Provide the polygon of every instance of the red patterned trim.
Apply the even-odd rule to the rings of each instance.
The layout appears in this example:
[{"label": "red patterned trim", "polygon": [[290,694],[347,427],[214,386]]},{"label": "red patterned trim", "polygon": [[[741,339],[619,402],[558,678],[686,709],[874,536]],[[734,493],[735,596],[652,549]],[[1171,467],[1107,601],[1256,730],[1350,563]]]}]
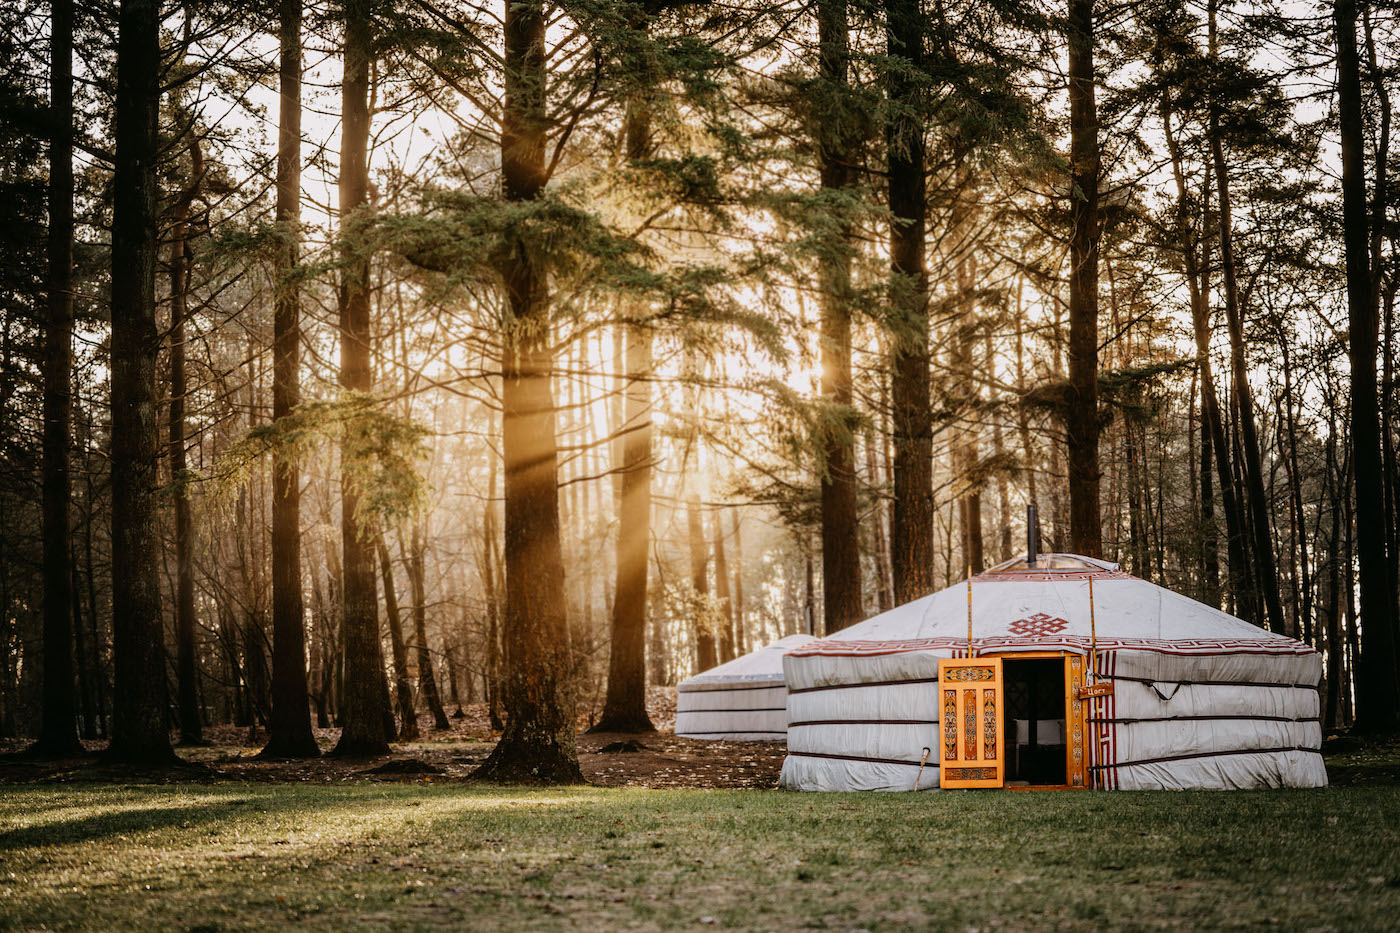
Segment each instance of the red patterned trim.
[{"label": "red patterned trim", "polygon": [[789,695],[840,689],[903,685],[912,684],[939,683],[939,679],[935,677],[914,679],[864,682],[846,682],[834,684],[821,685],[804,688],[790,688]]},{"label": "red patterned trim", "polygon": [[1127,572],[1097,569],[1095,570],[1047,570],[1033,571],[1025,570],[998,572],[989,572],[977,575],[971,579],[976,583],[1021,582],[1083,582],[1092,578],[1096,582],[1106,580],[1140,580]]},{"label": "red patterned trim", "polygon": [[777,680],[756,685],[736,686],[720,686],[710,687],[677,685],[677,693],[709,693],[742,692],[748,691],[782,689],[786,686],[782,678]]},{"label": "red patterned trim", "polygon": [[[1315,648],[1293,639],[1151,639],[1099,638],[1095,644],[1099,652],[1142,651],[1181,656],[1205,656],[1239,654],[1304,656],[1318,653]],[[934,650],[967,649],[967,639],[954,637],[893,640],[826,640],[810,643],[787,654],[794,657],[869,657]],[[1063,649],[1087,653],[1093,644],[1088,636],[992,636],[974,639],[975,656],[985,656],[1011,650]]]}]

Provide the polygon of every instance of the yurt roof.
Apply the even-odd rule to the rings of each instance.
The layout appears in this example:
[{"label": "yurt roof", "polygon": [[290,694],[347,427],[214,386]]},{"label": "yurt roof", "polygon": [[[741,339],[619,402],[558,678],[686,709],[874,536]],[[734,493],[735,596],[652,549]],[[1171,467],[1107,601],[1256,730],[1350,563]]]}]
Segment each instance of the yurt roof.
[{"label": "yurt roof", "polygon": [[783,682],[782,656],[789,650],[816,640],[812,635],[798,634],[780,639],[728,662],[709,669],[680,682],[678,690],[701,689],[718,684],[733,683],[744,683]]},{"label": "yurt roof", "polygon": [[[1234,616],[1117,569],[1117,564],[1071,554],[1041,554],[1032,568],[1024,557],[1009,561],[971,578],[972,634],[978,653],[1023,649],[1028,645],[1049,650],[1087,650],[1092,634],[1099,649],[1131,648],[1146,650],[1252,651],[1293,654],[1310,653],[1315,649],[1282,635],[1271,633]],[[799,654],[861,654],[965,646],[968,638],[968,580],[860,622],[800,650]],[[1091,626],[1089,586],[1092,579],[1094,615]]]}]

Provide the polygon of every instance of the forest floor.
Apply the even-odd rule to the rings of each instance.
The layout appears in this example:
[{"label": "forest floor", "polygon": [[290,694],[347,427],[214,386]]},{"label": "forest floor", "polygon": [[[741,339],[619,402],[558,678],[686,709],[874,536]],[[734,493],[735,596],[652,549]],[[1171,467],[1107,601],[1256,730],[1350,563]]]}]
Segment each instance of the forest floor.
[{"label": "forest floor", "polygon": [[[183,759],[207,767],[197,772],[161,771],[134,774],[128,769],[109,768],[91,759],[39,763],[3,754],[22,750],[24,741],[0,742],[0,783],[127,781],[134,779],[159,783],[230,781],[268,783],[310,782],[321,783],[408,781],[463,782],[491,751],[498,736],[492,732],[484,704],[464,706],[461,717],[452,717],[450,730],[434,730],[431,716],[419,716],[420,738],[394,744],[394,754],[383,758],[345,760],[327,757],[312,760],[266,761],[257,758],[267,735],[228,725],[206,728],[207,746],[177,748]],[[659,732],[645,735],[593,734],[585,731],[591,723],[581,719],[578,749],[581,769],[588,783],[603,786],[630,786],[660,788],[774,788],[786,752],[783,743],[717,742],[680,738],[669,732],[674,724],[674,690],[651,690],[648,707]],[[316,729],[318,743],[325,753],[334,748],[338,729]],[[106,746],[102,741],[85,743],[94,753]]]},{"label": "forest floor", "polygon": [[604,753],[617,736],[580,736],[581,762],[592,787],[511,789],[469,783],[465,775],[492,747],[483,712],[474,709],[453,728],[401,746],[391,760],[420,762],[441,770],[370,774],[379,761],[258,762],[246,730],[210,730],[216,745],[180,751],[206,769],[132,775],[77,761],[42,767],[10,759],[0,769],[0,929],[173,929],[207,931],[308,925],[331,929],[417,929],[438,926],[501,930],[720,928],[742,930],[1238,929],[1393,930],[1400,915],[1400,744],[1331,739],[1325,749],[1333,786],[1315,791],[1070,794],[787,794],[773,791],[783,746],[694,742],[663,733],[641,737],[641,752]]}]

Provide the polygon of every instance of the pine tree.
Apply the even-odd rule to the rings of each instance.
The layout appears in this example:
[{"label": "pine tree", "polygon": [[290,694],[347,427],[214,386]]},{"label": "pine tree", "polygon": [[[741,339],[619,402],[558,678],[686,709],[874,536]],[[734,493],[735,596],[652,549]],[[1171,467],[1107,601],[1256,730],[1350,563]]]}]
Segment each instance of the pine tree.
[{"label": "pine tree", "polygon": [[160,613],[157,514],[155,367],[158,344],[155,291],[157,261],[159,121],[161,48],[159,4],[153,0],[125,0],[119,8],[118,27],[113,233],[111,255],[112,581],[114,704],[109,759],[135,763],[177,763],[168,730],[168,694]]}]

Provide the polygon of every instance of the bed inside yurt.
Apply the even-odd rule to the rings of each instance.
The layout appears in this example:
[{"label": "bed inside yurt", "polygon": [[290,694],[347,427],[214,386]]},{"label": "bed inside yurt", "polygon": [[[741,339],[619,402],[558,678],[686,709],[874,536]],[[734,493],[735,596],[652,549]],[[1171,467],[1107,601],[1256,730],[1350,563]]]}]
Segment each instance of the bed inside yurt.
[{"label": "bed inside yurt", "polygon": [[750,741],[784,741],[787,730],[786,691],[782,659],[785,652],[816,640],[811,635],[799,634],[786,637],[682,681],[678,686],[675,732],[677,736],[709,740]]},{"label": "bed inside yurt", "polygon": [[1324,786],[1318,687],[1323,665],[1316,649],[1121,571],[1116,564],[1068,554],[1050,554],[1010,561],[975,577],[788,652],[783,659],[788,693],[788,750],[780,786],[801,790],[923,790],[941,788],[1185,789]]}]

